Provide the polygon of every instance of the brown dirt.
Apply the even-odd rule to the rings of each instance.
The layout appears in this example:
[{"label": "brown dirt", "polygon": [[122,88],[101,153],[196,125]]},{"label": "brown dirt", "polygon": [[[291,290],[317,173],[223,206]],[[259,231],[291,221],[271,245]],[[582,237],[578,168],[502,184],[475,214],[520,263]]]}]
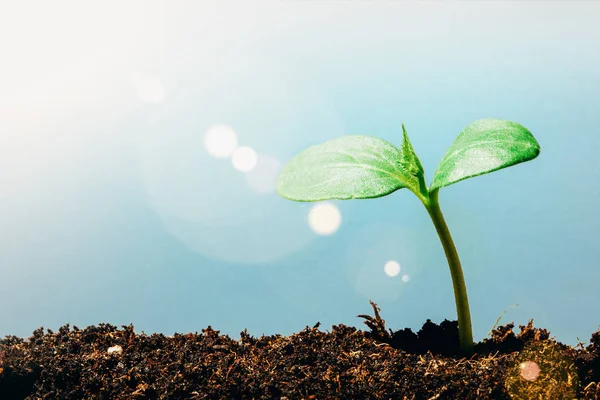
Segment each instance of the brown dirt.
[{"label": "brown dirt", "polygon": [[200,333],[177,334],[173,336],[136,334],[131,324],[120,330],[108,323],[81,329],[64,325],[56,333],[38,328],[27,341],[12,335],[0,341],[0,399],[326,399],[509,399],[559,399],[563,398],[600,399],[600,331],[594,333],[588,346],[581,344],[573,348],[554,341],[546,330],[534,328],[531,321],[516,334],[511,323],[495,329],[490,338],[476,344],[474,356],[462,357],[457,347],[458,337],[457,322],[445,321],[438,325],[428,320],[417,334],[408,329],[395,332],[388,331],[376,305],[372,303],[375,316],[361,316],[370,329],[366,332],[342,325],[333,326],[330,333],[319,330],[319,324],[287,337],[278,335],[255,338],[243,331],[237,341],[208,327]]}]

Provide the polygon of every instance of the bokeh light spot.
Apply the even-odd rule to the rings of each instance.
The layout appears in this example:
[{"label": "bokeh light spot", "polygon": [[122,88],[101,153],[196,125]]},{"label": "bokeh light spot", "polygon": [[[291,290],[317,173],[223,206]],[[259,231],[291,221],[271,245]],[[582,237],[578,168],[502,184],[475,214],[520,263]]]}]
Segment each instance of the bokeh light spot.
[{"label": "bokeh light spot", "polygon": [[539,366],[536,362],[532,361],[525,361],[519,365],[520,370],[521,370],[520,374],[524,379],[529,381],[533,381],[537,379],[540,374],[541,370]]},{"label": "bokeh light spot", "polygon": [[272,157],[264,155],[259,155],[256,167],[253,170],[246,174],[246,182],[254,191],[260,194],[267,194],[272,193],[275,191],[277,179],[282,166],[278,160]]},{"label": "bokeh light spot", "polygon": [[[254,50],[240,45],[225,51],[200,51],[197,56],[187,59],[185,70],[195,78],[179,80],[174,75],[172,84],[177,91],[177,102],[171,101],[151,114],[159,117],[156,124],[151,125],[137,144],[138,167],[148,205],[160,218],[167,233],[198,254],[216,260],[233,262],[240,265],[260,265],[278,260],[303,248],[316,239],[316,235],[307,225],[307,215],[310,207],[303,207],[274,195],[260,195],[251,188],[247,178],[259,168],[261,151],[256,166],[249,173],[239,173],[228,160],[242,140],[256,151],[265,149],[272,157],[293,154],[308,143],[337,137],[345,133],[344,125],[333,103],[317,83],[306,79],[307,75],[278,59],[265,58]],[[222,158],[217,158],[205,149],[209,128],[224,124],[235,133],[235,143],[224,146]],[[274,134],[287,139],[274,140]],[[289,229],[294,226],[305,229]]]},{"label": "bokeh light spot", "polygon": [[[416,240],[412,231],[398,227],[392,220],[384,222],[374,222],[352,229],[345,234],[346,248],[344,259],[345,271],[348,282],[357,293],[366,300],[370,299],[376,302],[396,301],[403,296],[407,288],[401,278],[404,274],[413,272],[407,271],[408,265],[412,269],[419,265],[419,259],[415,257]],[[396,261],[400,266],[400,272],[392,279],[385,271],[384,264],[389,261]]]},{"label": "bokeh light spot", "polygon": [[[532,340],[519,352],[508,368],[505,380],[505,386],[511,398],[526,399],[571,399],[576,398],[579,381],[577,368],[574,361],[565,349],[552,339],[542,338]],[[526,329],[533,329],[533,322],[529,321],[527,328],[521,327],[522,332]]]},{"label": "bokeh light spot", "polygon": [[309,225],[314,232],[321,235],[331,235],[337,231],[341,223],[341,214],[338,208],[333,203],[321,203],[312,207],[309,213],[308,219]]},{"label": "bokeh light spot", "polygon": [[386,262],[384,266],[384,271],[388,276],[392,277],[397,276],[400,272],[401,268],[400,264],[397,261],[391,260],[387,262]]},{"label": "bokeh light spot", "polygon": [[258,158],[257,154],[254,149],[246,146],[242,146],[235,149],[232,154],[232,163],[235,169],[242,172],[249,172],[253,170],[257,164]]},{"label": "bokeh light spot", "polygon": [[410,278],[410,276],[406,274],[404,274],[401,279],[404,283],[405,283],[409,282]]},{"label": "bokeh light spot", "polygon": [[133,83],[134,83],[137,95],[142,101],[147,102],[159,103],[165,101],[165,90],[158,76],[150,73],[142,72],[136,72],[133,76]]},{"label": "bokeh light spot", "polygon": [[229,126],[223,124],[219,124],[211,127],[207,130],[204,139],[204,145],[209,154],[216,158],[226,158],[231,156],[238,144],[238,140],[236,132]]}]

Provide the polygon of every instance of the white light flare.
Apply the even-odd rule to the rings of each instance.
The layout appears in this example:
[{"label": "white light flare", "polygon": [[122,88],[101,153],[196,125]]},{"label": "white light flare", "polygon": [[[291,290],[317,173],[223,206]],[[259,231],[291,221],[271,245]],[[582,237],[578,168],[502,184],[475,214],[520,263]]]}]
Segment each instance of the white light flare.
[{"label": "white light flare", "polygon": [[206,132],[204,138],[204,144],[205,148],[210,155],[216,158],[227,158],[232,155],[238,144],[238,138],[236,132],[229,126],[222,124],[218,124],[210,127]]},{"label": "white light flare", "polygon": [[395,260],[391,260],[387,262],[386,262],[384,266],[384,271],[388,276],[392,277],[397,276],[400,272],[401,268],[400,264],[396,261]]},{"label": "white light flare", "polygon": [[321,203],[312,207],[309,213],[308,218],[309,225],[314,232],[320,235],[330,235],[334,233],[339,229],[341,222],[341,214],[338,208],[334,204],[328,203]]},{"label": "white light flare", "polygon": [[401,279],[404,283],[408,283],[410,279],[410,276],[406,274],[404,274]]},{"label": "white light flare", "polygon": [[258,156],[255,150],[250,147],[244,146],[240,146],[235,149],[231,155],[232,159],[231,160],[234,167],[238,171],[246,173],[251,171],[257,166]]}]

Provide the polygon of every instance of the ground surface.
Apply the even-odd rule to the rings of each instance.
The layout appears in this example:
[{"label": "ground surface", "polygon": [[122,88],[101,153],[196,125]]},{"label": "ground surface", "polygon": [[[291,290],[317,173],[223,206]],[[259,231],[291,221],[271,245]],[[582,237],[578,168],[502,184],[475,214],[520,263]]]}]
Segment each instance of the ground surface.
[{"label": "ground surface", "polygon": [[512,323],[495,329],[490,338],[476,345],[476,353],[470,357],[461,357],[457,348],[458,334],[456,322],[443,321],[439,326],[428,321],[417,334],[407,329],[390,333],[374,306],[375,316],[362,316],[370,329],[366,332],[342,325],[332,327],[330,332],[321,331],[317,325],[287,337],[278,335],[255,338],[245,333],[236,341],[208,327],[198,334],[177,334],[173,336],[136,334],[132,325],[118,328],[107,323],[80,329],[63,325],[57,333],[39,328],[27,341],[11,335],[0,341],[0,399],[335,399],[504,399],[511,398],[534,399],[600,399],[600,331],[593,334],[589,345],[572,348],[550,340],[548,331],[534,328],[531,322],[515,334]]}]

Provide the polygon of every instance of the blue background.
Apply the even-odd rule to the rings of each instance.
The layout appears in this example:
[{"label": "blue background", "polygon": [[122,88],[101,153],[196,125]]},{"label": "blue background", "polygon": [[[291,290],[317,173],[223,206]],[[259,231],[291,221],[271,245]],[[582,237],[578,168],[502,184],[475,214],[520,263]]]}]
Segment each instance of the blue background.
[{"label": "blue background", "polygon": [[[320,321],[322,330],[341,323],[367,329],[355,315],[372,312],[368,300],[377,302],[390,329],[419,328],[425,320],[456,319],[451,280],[443,251],[426,211],[407,189],[376,200],[334,202],[343,216],[339,231],[328,237],[312,233],[306,220],[312,204],[289,202],[273,194],[257,194],[228,160],[211,158],[203,148],[204,133],[213,124],[226,123],[236,130],[240,143],[282,164],[306,147],[346,134],[369,134],[399,145],[404,122],[430,181],[437,164],[458,133],[475,118],[494,117],[520,122],[535,135],[543,150],[536,160],[442,189],[439,199],[463,263],[476,341],[486,336],[502,312],[514,304],[502,321],[524,324],[531,318],[565,344],[587,341],[600,324],[600,251],[598,246],[600,185],[598,94],[600,90],[600,2],[263,1],[253,2],[219,0],[196,2],[104,2],[93,5],[62,1],[35,4],[36,14],[26,2],[13,2],[0,16],[0,191],[0,335],[28,336],[40,326],[56,329],[67,322],[82,327],[96,323],[134,324],[137,332],[195,332],[209,325],[237,339],[244,328],[254,335],[297,332]],[[387,260],[398,260],[402,274],[391,278],[382,269]],[[150,98],[142,93],[149,84]]]}]

